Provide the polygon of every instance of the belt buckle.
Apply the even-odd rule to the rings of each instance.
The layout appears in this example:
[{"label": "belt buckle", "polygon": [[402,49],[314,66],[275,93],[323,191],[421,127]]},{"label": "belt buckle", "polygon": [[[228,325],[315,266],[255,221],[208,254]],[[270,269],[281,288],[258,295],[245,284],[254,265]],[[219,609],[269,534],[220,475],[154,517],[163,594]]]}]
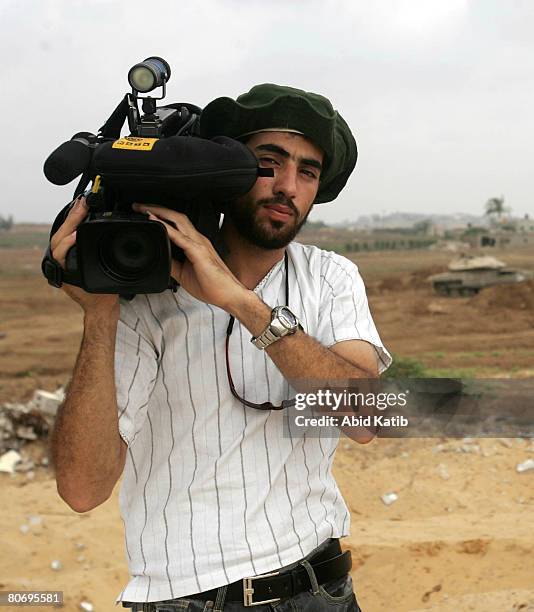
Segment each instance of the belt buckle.
[{"label": "belt buckle", "polygon": [[258,602],[253,601],[253,597],[254,589],[252,585],[253,580],[279,575],[280,572],[276,571],[277,572],[268,573],[251,577],[243,578],[243,588],[244,600],[243,605],[246,607],[255,606],[259,605],[272,603],[280,601],[281,598],[276,598],[267,600],[257,601]]}]

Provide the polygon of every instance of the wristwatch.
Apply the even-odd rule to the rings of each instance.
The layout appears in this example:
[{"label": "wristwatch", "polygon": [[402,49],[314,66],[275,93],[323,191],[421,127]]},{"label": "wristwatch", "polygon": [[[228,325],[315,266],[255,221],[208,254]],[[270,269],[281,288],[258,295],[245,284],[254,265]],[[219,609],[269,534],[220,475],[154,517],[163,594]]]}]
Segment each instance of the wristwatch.
[{"label": "wristwatch", "polygon": [[251,342],[258,348],[263,350],[281,338],[288,335],[294,334],[299,328],[303,329],[298,319],[287,306],[276,306],[271,313],[271,322],[260,335],[251,338]]}]

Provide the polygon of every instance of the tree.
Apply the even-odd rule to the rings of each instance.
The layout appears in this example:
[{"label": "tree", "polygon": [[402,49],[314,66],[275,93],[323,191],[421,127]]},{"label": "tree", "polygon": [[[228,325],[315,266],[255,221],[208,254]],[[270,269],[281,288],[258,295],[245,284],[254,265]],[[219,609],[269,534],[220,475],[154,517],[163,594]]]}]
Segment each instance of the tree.
[{"label": "tree", "polygon": [[496,215],[499,223],[501,223],[502,216],[505,212],[509,212],[511,208],[503,206],[505,199],[503,194],[500,198],[496,197],[491,198],[486,202],[485,207],[485,214],[489,216]]},{"label": "tree", "polygon": [[0,214],[0,230],[10,230],[13,225],[14,222],[12,214],[8,216],[10,217],[4,217]]}]

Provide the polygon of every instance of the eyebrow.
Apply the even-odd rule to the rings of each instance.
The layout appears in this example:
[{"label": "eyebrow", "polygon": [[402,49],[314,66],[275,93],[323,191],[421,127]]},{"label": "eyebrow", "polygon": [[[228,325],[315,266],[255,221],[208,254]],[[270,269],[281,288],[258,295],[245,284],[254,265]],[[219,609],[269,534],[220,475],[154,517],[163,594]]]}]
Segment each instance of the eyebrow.
[{"label": "eyebrow", "polygon": [[[254,149],[261,151],[267,151],[271,152],[276,153],[285,158],[289,158],[291,157],[288,151],[277,145],[267,143],[259,145]],[[301,158],[297,160],[305,165],[313,167],[321,171],[323,168],[321,163],[315,159]]]}]

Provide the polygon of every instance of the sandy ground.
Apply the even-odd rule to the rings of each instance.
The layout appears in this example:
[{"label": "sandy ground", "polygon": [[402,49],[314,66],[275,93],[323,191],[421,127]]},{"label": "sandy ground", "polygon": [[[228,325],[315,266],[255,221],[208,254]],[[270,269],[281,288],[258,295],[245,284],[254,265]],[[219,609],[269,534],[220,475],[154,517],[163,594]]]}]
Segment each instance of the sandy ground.
[{"label": "sandy ground", "polygon": [[[516,474],[515,465],[526,457],[534,457],[534,445],[526,441],[485,439],[471,444],[472,452],[461,451],[462,440],[379,440],[363,447],[344,439],[337,454],[335,474],[352,514],[352,534],[345,543],[353,553],[354,566],[352,574],[360,604],[365,612],[421,610],[499,612],[534,609],[534,529],[534,473]],[[0,560],[1,590],[63,590],[66,610],[77,610],[81,601],[91,601],[97,611],[113,609],[113,601],[127,579],[122,525],[118,512],[117,489],[109,502],[82,516],[70,510],[57,496],[53,479],[47,470],[39,469],[31,482],[22,474],[1,477],[3,497],[8,502],[0,516],[0,530],[3,542]],[[385,506],[379,497],[386,491],[396,491],[399,497],[393,505]],[[61,561],[62,569],[54,571],[50,566],[53,560]],[[40,516],[41,523],[33,526],[31,516]],[[29,525],[28,533],[21,533],[21,525]]]},{"label": "sandy ground", "polygon": [[[336,457],[335,474],[352,514],[352,534],[344,544],[353,550],[353,580],[363,612],[395,612],[420,610],[498,612],[534,610],[534,472],[516,473],[515,464],[534,456],[534,444],[529,440],[416,440],[380,440],[363,447],[343,439]],[[360,255],[359,264],[367,280],[373,313],[384,341],[395,353],[419,358],[429,369],[451,368],[481,376],[531,377],[534,373],[534,287],[487,292],[469,300],[436,298],[427,287],[423,278],[441,264],[442,254],[407,254],[404,258],[397,253]],[[50,470],[38,467],[32,480],[24,474],[0,475],[3,504],[1,516],[0,590],[64,590],[66,610],[78,610],[81,600],[90,601],[97,612],[114,609],[113,601],[127,579],[122,526],[117,507],[117,490],[106,504],[82,516],[72,511],[58,498]],[[39,252],[10,250],[0,253],[0,332],[7,334],[0,341],[0,401],[28,400],[35,388],[52,390],[67,381],[78,347],[81,328],[80,312],[61,293],[46,286],[35,272]],[[395,490],[399,500],[386,507],[379,496]],[[513,256],[522,266],[532,260],[533,252],[522,251]],[[35,444],[27,450],[38,458],[45,450]],[[52,570],[51,561],[61,560],[62,569]]]}]

